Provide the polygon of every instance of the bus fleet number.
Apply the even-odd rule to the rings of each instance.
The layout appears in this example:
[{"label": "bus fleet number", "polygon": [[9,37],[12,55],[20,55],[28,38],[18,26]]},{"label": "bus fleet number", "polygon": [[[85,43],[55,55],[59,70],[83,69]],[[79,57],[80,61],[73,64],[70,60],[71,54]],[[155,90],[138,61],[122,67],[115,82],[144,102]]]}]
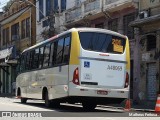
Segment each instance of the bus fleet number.
[{"label": "bus fleet number", "polygon": [[107,70],[115,70],[122,71],[122,66],[120,66],[108,65]]}]

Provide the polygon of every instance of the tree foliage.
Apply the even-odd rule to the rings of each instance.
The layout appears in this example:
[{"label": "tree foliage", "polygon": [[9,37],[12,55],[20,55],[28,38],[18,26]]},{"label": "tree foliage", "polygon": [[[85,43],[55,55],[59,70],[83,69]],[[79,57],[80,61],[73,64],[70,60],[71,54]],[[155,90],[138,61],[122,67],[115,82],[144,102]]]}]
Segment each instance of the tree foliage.
[{"label": "tree foliage", "polygon": [[6,5],[2,8],[4,12],[8,11],[8,10],[11,5],[15,0],[11,0],[9,1],[8,1]]}]

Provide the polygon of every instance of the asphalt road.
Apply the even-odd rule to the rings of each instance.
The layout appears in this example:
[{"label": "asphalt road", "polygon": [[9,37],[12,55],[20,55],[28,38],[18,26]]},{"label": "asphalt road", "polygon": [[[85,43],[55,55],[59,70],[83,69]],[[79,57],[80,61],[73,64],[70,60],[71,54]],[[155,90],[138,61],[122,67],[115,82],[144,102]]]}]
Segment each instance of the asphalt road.
[{"label": "asphalt road", "polygon": [[[126,112],[121,109],[112,108],[104,107],[97,107],[94,111],[90,112],[88,112],[84,111],[81,105],[65,104],[60,104],[62,105],[58,108],[46,108],[43,102],[43,101],[28,100],[27,103],[28,104],[21,104],[19,99],[12,98],[8,98],[0,97],[0,116],[2,116],[2,111],[3,113],[3,117],[0,117],[0,120],[3,119],[16,119],[14,120],[23,119],[27,119],[27,118],[40,120],[43,119],[72,119],[76,116],[76,120],[81,119],[86,119],[88,120],[92,118],[92,120],[96,119],[110,120],[116,120],[120,118],[118,117],[125,117],[123,118],[124,120],[133,119],[137,120],[139,119],[143,119],[145,120],[144,117],[140,117],[144,115],[146,118],[146,113],[138,111]],[[8,114],[12,114],[13,117],[12,118],[8,115],[8,117],[5,115]],[[152,117],[152,119],[159,119],[159,117]],[[153,115],[151,114],[147,114],[151,117]]]}]

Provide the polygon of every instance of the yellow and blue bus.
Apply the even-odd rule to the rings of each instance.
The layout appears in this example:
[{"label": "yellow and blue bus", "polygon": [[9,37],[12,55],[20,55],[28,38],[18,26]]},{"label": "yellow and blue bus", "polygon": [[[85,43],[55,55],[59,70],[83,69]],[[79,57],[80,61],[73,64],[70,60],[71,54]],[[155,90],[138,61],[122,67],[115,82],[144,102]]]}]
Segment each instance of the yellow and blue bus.
[{"label": "yellow and blue bus", "polygon": [[19,64],[19,68],[20,72],[16,80],[16,95],[20,98],[22,103],[26,103],[27,99],[41,99],[45,101],[45,105],[48,107],[52,105],[58,105],[63,102],[74,103],[82,103],[83,108],[88,109],[94,109],[98,103],[99,104],[120,103],[129,96],[130,63],[129,42],[127,37],[118,33],[111,31],[103,29],[91,28],[73,28],[53,37],[44,41],[24,50],[20,57]]}]

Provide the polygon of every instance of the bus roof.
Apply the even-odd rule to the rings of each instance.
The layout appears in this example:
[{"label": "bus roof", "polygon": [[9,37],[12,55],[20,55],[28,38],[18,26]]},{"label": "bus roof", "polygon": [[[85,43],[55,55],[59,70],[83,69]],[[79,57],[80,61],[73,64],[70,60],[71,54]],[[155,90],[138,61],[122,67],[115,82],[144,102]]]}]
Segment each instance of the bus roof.
[{"label": "bus roof", "polygon": [[117,36],[124,38],[125,38],[127,37],[119,33],[112,31],[104,29],[96,28],[88,28],[84,27],[86,28],[73,28],[59,34],[54,36],[39,43],[37,43],[37,44],[30,47],[26,49],[21,53],[23,53],[27,51],[31,50],[37,47],[49,42],[59,37],[72,32],[75,31],[79,31],[84,32],[82,31],[87,32],[93,32],[104,33],[108,34],[106,33]]},{"label": "bus roof", "polygon": [[126,38],[126,36],[116,32],[110,30],[97,28],[73,28],[70,30],[74,31],[74,29],[78,31],[91,32],[105,33],[108,34],[106,33],[117,36],[124,38]]}]

